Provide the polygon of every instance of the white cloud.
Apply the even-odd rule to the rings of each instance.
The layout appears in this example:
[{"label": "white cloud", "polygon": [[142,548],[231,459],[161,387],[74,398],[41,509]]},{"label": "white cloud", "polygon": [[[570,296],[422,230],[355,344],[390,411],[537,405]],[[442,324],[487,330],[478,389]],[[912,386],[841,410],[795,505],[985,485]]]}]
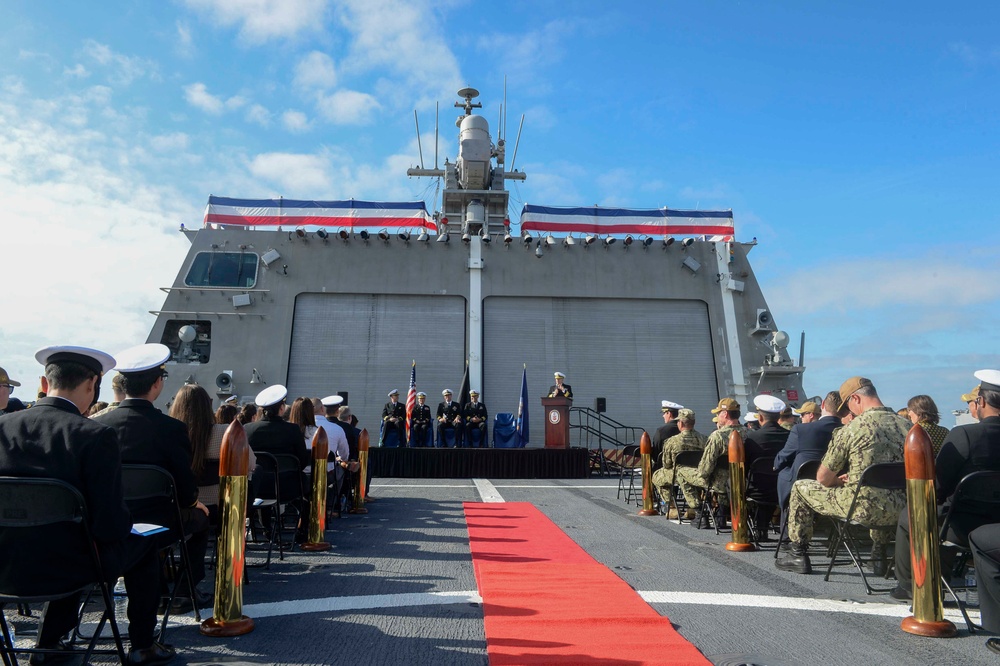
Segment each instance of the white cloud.
[{"label": "white cloud", "polygon": [[180,56],[188,58],[193,56],[195,52],[192,33],[189,25],[178,20],[175,24],[177,36],[177,42],[175,50]]},{"label": "white cloud", "polygon": [[243,97],[238,95],[234,95],[227,99],[224,104],[227,110],[236,110],[243,107],[247,104],[247,100]]},{"label": "white cloud", "polygon": [[114,52],[111,48],[92,39],[84,40],[82,51],[84,55],[108,70],[108,80],[117,85],[126,85],[143,76],[148,76],[154,80],[159,80],[158,68],[155,62],[140,57],[128,56]]},{"label": "white cloud", "polygon": [[371,122],[373,112],[381,107],[378,102],[372,95],[356,91],[348,90],[339,90],[329,95],[319,95],[317,103],[317,110],[328,120],[336,124],[347,125],[363,125]]},{"label": "white cloud", "polygon": [[300,111],[292,110],[287,110],[282,115],[282,125],[289,131],[297,133],[307,132],[310,128],[310,124],[306,115]]},{"label": "white cloud", "polygon": [[182,132],[168,134],[155,136],[150,139],[150,144],[153,149],[160,152],[167,152],[182,151],[187,149],[190,143],[188,135]]},{"label": "white cloud", "polygon": [[252,104],[248,109],[245,117],[247,121],[261,126],[262,127],[266,127],[270,126],[272,114],[267,108],[259,104]]},{"label": "white cloud", "polygon": [[187,102],[193,106],[213,115],[218,115],[222,113],[224,109],[224,103],[220,98],[208,92],[205,84],[199,82],[184,87],[185,98]]},{"label": "white cloud", "polygon": [[317,155],[282,153],[267,153],[255,156],[249,165],[250,172],[257,177],[281,187],[290,193],[303,194],[310,193],[313,197],[331,188],[330,162],[326,157]]},{"label": "white cloud", "polygon": [[64,68],[64,75],[73,78],[81,79],[89,77],[90,73],[82,63],[77,63],[73,68],[68,67]]},{"label": "white cloud", "polygon": [[330,56],[317,50],[305,55],[295,66],[294,73],[294,83],[296,87],[306,90],[324,90],[334,87],[338,81],[334,63]]},{"label": "white cloud", "polygon": [[292,38],[303,32],[317,31],[321,29],[329,0],[185,0],[185,4],[191,9],[203,14],[207,14],[211,19],[225,26],[239,26],[241,38],[252,43],[263,43],[273,39]]}]

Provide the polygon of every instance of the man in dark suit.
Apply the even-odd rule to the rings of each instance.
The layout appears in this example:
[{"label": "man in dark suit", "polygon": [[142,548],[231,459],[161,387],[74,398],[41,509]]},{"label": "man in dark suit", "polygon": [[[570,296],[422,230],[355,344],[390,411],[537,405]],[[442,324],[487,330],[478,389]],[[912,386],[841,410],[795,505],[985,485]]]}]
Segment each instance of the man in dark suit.
[{"label": "man in dark suit", "polygon": [[978,527],[969,534],[969,541],[973,554],[979,592],[982,625],[985,630],[994,633],[1000,633],[1000,523],[993,523]]},{"label": "man in dark suit", "polygon": [[[341,495],[346,497],[349,507],[353,502],[353,496],[354,490],[360,482],[359,449],[359,440],[361,432],[356,426],[357,420],[353,415],[351,408],[347,405],[343,405],[338,412],[336,423],[344,429],[348,441],[349,455],[348,473],[341,488]],[[367,490],[370,485],[371,471],[370,464],[367,469],[366,490],[366,498],[368,498]]]},{"label": "man in dark suit", "polygon": [[677,421],[679,410],[684,408],[683,405],[667,400],[661,400],[661,409],[664,425],[660,426],[655,432],[651,442],[652,450],[652,471],[654,472],[661,468],[662,464],[662,452],[664,443],[672,437],[680,433],[680,431]]},{"label": "man in dark suit", "polygon": [[457,403],[452,401],[452,392],[449,388],[442,391],[443,401],[438,405],[436,415],[438,423],[438,447],[445,447],[447,443],[446,434],[452,434],[454,438],[454,446],[458,447],[462,445],[463,428],[461,407]]},{"label": "man in dark suit", "polygon": [[[120,382],[126,397],[116,408],[95,419],[116,430],[123,463],[153,465],[163,468],[173,477],[185,533],[190,537],[187,542],[192,570],[192,579],[196,585],[205,578],[204,558],[207,550],[209,521],[207,507],[198,500],[198,484],[191,467],[191,446],[186,425],[154,408],[153,403],[161,394],[166,373],[164,363],[172,356],[169,348],[161,344],[145,344],[125,350],[117,355],[117,369],[121,378]],[[170,526],[176,521],[173,508],[158,498],[129,506],[136,521]],[[188,600],[186,583],[179,581],[183,586],[177,588],[181,597],[174,610],[184,613],[196,602],[207,603],[207,598]],[[167,546],[181,535],[166,533],[156,538],[160,546]]]},{"label": "man in dark suit", "polygon": [[550,387],[548,397],[564,397],[572,400],[573,394],[571,386],[564,383],[565,375],[560,372],[554,372],[554,378],[556,383]]},{"label": "man in dark suit", "polygon": [[383,442],[388,442],[390,429],[396,433],[397,441],[397,446],[404,448],[407,444],[405,436],[405,426],[406,418],[405,405],[399,402],[399,390],[393,389],[388,395],[390,402],[385,404],[382,411],[383,431]]},{"label": "man in dark suit", "polygon": [[488,413],[484,404],[479,401],[479,392],[475,390],[470,390],[470,402],[463,407],[463,419],[465,426],[466,447],[474,447],[473,434],[477,430],[479,434],[477,448],[487,448],[489,443],[488,436]]},{"label": "man in dark suit", "polygon": [[[255,452],[265,452],[274,455],[291,455],[299,460],[299,471],[311,464],[311,453],[306,447],[302,433],[298,426],[283,420],[282,416],[288,391],[283,385],[273,385],[258,393],[254,401],[261,411],[261,416],[259,420],[245,426],[248,443]],[[308,497],[301,472],[292,472],[282,473],[279,479],[283,502],[298,496],[302,498],[296,502],[300,517],[308,517]],[[262,489],[274,484],[273,477],[268,473],[258,470],[253,475],[251,492],[255,498],[260,495]],[[303,519],[296,535],[298,542],[306,539],[308,526]]]},{"label": "man in dark suit", "polygon": [[[805,462],[822,459],[826,452],[834,432],[841,424],[837,414],[840,410],[839,392],[831,391],[823,401],[819,420],[804,422],[793,427],[784,446],[775,458],[774,469],[779,472],[778,479],[778,498],[782,513],[782,525],[787,519],[788,504],[792,486],[797,478],[799,469]],[[806,415],[812,412],[807,408],[810,403],[806,403],[802,409]]]},{"label": "man in dark suit", "polygon": [[427,444],[427,440],[431,422],[431,416],[430,407],[425,404],[426,395],[423,391],[416,394],[417,403],[414,407],[411,416],[411,438],[410,445],[416,447],[425,447]]},{"label": "man in dark suit", "polygon": [[[744,439],[745,465],[748,471],[758,458],[770,458],[776,456],[784,446],[790,432],[780,425],[779,418],[787,406],[782,400],[770,395],[758,395],[754,399],[760,425],[760,429],[748,431]],[[767,527],[771,522],[774,503],[777,503],[776,478],[770,475],[764,475],[769,481],[754,484],[758,487],[748,486],[746,490],[747,496],[759,500],[755,505],[755,512],[752,517],[763,539],[767,539],[768,532]]]},{"label": "man in dark suit", "polygon": [[[81,492],[87,504],[91,534],[96,540],[106,580],[112,581],[123,574],[128,595],[130,664],[163,664],[175,657],[173,648],[153,642],[159,591],[159,568],[154,541],[131,533],[132,519],[123,502],[120,453],[115,430],[82,416],[97,399],[102,375],[113,367],[116,361],[106,353],[79,347],[50,347],[36,352],[36,359],[46,368],[41,386],[48,396],[39,400],[33,408],[0,418],[0,475],[56,478],[71,484]],[[7,582],[19,571],[35,571],[58,589],[86,582],[80,576],[83,553],[49,549],[46,529],[37,530],[38,549],[0,541],[0,578]],[[36,644],[40,648],[60,649],[62,637],[76,627],[79,594],[46,604]],[[56,663],[52,654],[43,659],[32,657],[31,663]]]},{"label": "man in dark suit", "polygon": [[[984,470],[992,471],[1000,470],[1000,370],[980,370],[973,374],[980,380],[979,393],[975,400],[978,410],[979,423],[956,427],[948,432],[935,463],[937,499],[944,504],[938,508],[938,521],[943,520],[952,496],[960,480],[972,472]],[[900,513],[896,534],[895,562],[898,585],[890,594],[895,599],[910,599],[912,595],[912,565],[909,544],[909,512],[904,508]],[[981,525],[997,521],[995,517],[974,512],[953,514],[948,540],[961,545],[968,543],[968,534]]]}]

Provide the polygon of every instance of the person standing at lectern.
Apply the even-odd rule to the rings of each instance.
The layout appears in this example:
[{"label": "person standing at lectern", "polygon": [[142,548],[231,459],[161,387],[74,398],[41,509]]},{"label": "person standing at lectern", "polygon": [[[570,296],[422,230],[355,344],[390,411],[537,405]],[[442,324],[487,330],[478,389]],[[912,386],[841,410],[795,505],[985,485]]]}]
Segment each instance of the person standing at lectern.
[{"label": "person standing at lectern", "polygon": [[572,389],[570,385],[564,383],[565,375],[560,372],[554,372],[554,378],[556,383],[550,387],[548,397],[564,397],[572,400],[573,396]]}]

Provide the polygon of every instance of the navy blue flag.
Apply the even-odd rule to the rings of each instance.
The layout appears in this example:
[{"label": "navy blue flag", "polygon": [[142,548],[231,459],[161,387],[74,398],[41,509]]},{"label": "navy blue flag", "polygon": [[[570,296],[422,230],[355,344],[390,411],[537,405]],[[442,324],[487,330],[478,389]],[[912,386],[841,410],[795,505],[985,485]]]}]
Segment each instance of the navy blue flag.
[{"label": "navy blue flag", "polygon": [[518,447],[524,448],[529,443],[529,425],[528,402],[528,392],[526,374],[526,366],[525,364],[522,375],[522,381],[518,411],[517,415],[516,428]]}]

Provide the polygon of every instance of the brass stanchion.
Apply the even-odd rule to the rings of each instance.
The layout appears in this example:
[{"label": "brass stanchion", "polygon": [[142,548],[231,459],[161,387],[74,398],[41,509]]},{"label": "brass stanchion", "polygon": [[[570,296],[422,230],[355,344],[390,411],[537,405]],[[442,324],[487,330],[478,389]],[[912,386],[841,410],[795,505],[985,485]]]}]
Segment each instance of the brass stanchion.
[{"label": "brass stanchion", "polygon": [[643,507],[637,514],[641,516],[648,516],[657,515],[657,511],[653,507],[652,492],[653,494],[651,475],[651,458],[652,450],[651,441],[647,433],[644,431],[640,440],[640,449],[642,477],[642,487]]},{"label": "brass stanchion", "polygon": [[750,542],[746,511],[746,493],[745,452],[742,437],[738,430],[734,429],[730,435],[728,449],[729,464],[731,477],[730,482],[730,499],[732,534],[732,541],[726,544],[726,550],[737,552],[747,552],[756,550],[756,546]]},{"label": "brass stanchion", "polygon": [[323,428],[318,428],[311,441],[312,461],[312,488],[309,517],[308,540],[301,545],[302,551],[315,552],[329,550],[332,545],[324,540],[326,516],[327,476],[327,461],[329,449],[328,436]]},{"label": "brass stanchion", "polygon": [[224,435],[220,453],[219,476],[219,534],[217,544],[217,560],[213,616],[202,622],[199,628],[202,634],[214,637],[228,637],[246,634],[254,629],[254,621],[242,614],[242,588],[244,573],[245,526],[248,491],[249,454],[250,450],[244,428],[238,420],[233,420]]},{"label": "brass stanchion", "polygon": [[367,472],[369,448],[369,437],[367,429],[363,429],[360,434],[358,444],[360,469],[358,473],[359,477],[358,482],[355,486],[355,501],[354,506],[351,510],[351,514],[366,514],[368,511],[364,506],[367,489]]},{"label": "brass stanchion", "polygon": [[[910,429],[904,444],[904,454],[910,536],[910,550],[913,578],[913,615],[902,619],[901,628],[908,633],[931,637],[953,637],[957,632],[955,625],[943,617],[943,611],[936,492],[934,484],[935,476],[934,458],[930,439],[923,427],[917,424]],[[903,545],[897,543],[897,549]]]}]

